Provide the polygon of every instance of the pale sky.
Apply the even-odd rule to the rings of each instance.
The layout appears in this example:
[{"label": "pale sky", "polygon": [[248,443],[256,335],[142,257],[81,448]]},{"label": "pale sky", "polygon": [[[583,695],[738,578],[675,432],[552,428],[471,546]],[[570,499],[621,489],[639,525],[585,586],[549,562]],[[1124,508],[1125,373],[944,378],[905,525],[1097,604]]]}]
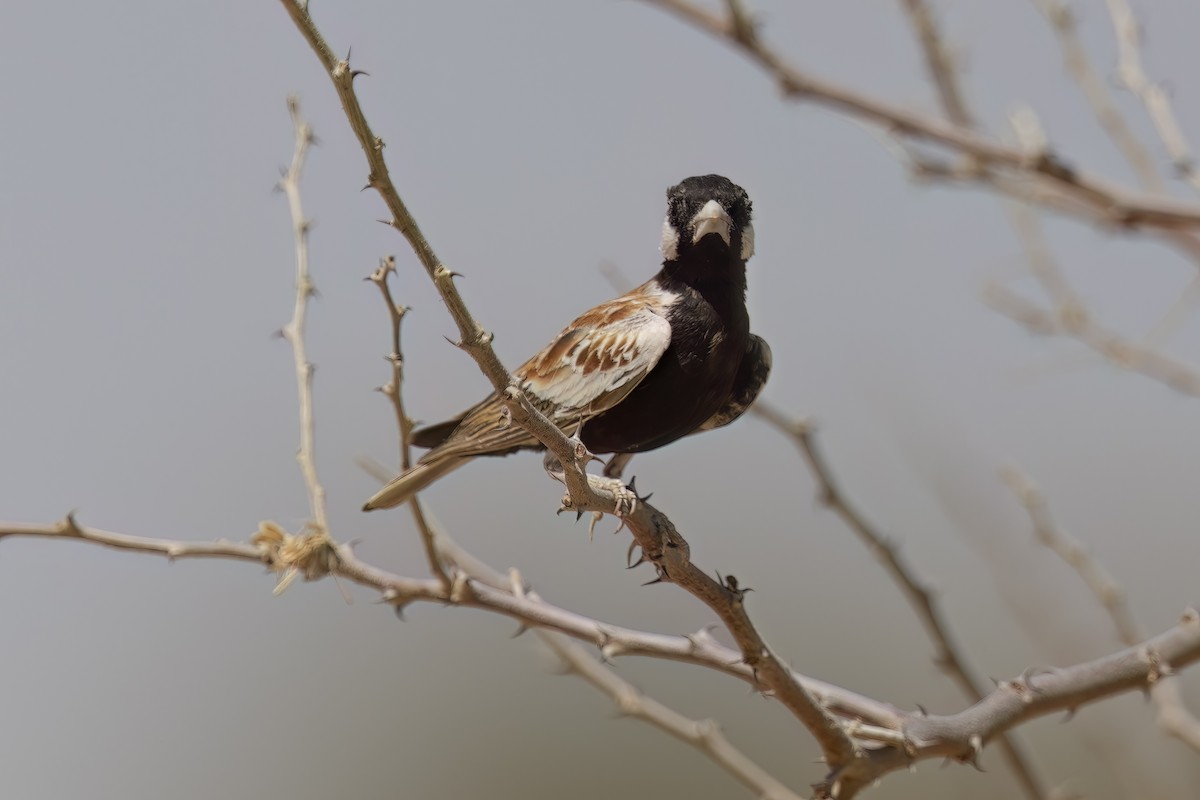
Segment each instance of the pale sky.
[{"label": "pale sky", "polygon": [[[1043,486],[1058,518],[1120,578],[1143,625],[1165,631],[1197,597],[1197,401],[1101,363],[1070,343],[1035,338],[979,301],[986,280],[1018,278],[1026,266],[998,201],[982,191],[915,185],[872,130],[812,106],[783,103],[772,83],[738,55],[641,2],[312,3],[328,41],[370,74],[357,85],[401,192],[510,368],[528,357],[577,314],[615,293],[599,269],[611,263],[636,282],[655,273],[665,188],[690,174],[722,172],[753,196],[758,248],[749,270],[751,327],[771,343],[775,366],[765,397],[820,424],[822,446],[846,491],[920,569],[980,673],[1003,679],[1037,665],[1067,664],[1117,649],[1109,624],[1073,573],[1034,543],[1026,516],[995,476],[1000,465],[1018,463]],[[482,398],[488,386],[469,359],[445,343],[454,326],[402,238],[376,220],[385,215],[328,79],[278,3],[138,3],[58,5],[12,0],[0,7],[0,44],[11,66],[0,83],[0,453],[0,520],[50,523],[74,509],[83,524],[134,534],[188,539],[247,538],[265,518],[295,529],[306,520],[291,352],[274,334],[292,314],[294,264],[286,201],[272,189],[293,148],[285,96],[296,93],[322,144],[311,153],[303,184],[318,297],[310,312],[319,458],[335,537],[358,540],[361,557],[404,575],[425,575],[425,562],[407,512],[358,512],[377,484],[354,459],[397,460],[391,409],[373,388],[387,380],[387,317],[367,276],[382,255],[398,255],[411,414],[435,422]],[[272,595],[273,578],[241,563],[177,562],[72,543],[17,539],[0,543],[0,762],[5,798],[571,798],[750,797],[739,784],[696,752],[639,722],[614,718],[610,699],[557,670],[532,637],[511,638],[515,623],[476,611],[411,606],[403,623],[360,589],[349,606],[331,580]],[[767,639],[801,671],[906,708],[953,712],[966,703],[931,663],[932,648],[898,592],[847,530],[814,502],[814,482],[790,444],[754,418],[635,459],[631,471],[690,541],[695,562],[754,587],[748,607]],[[694,598],[623,564],[628,538],[554,515],[561,492],[530,454],[471,464],[424,495],[438,518],[461,544],[500,569],[516,565],[546,599],[604,620],[663,633],[693,632],[715,620]],[[1066,158],[1126,184],[1133,179],[1061,67],[1061,55],[1032,3],[938,2],[980,121],[1001,132],[1013,107],[1031,105]],[[1195,797],[1197,757],[1154,731],[1150,706],[1136,695],[1021,728],[1020,738],[1046,782],[1098,799]],[[767,38],[815,73],[932,114],[937,107],[897,3],[853,2],[758,3]],[[799,791],[822,775],[810,737],[781,710],[727,678],[673,663],[620,659],[619,674],[688,715],[718,719],[731,739]],[[1158,243],[1053,220],[1048,231],[1061,261],[1102,320],[1140,336],[1192,277],[1194,267]],[[1199,10],[1159,0],[1140,3],[1148,70],[1168,83],[1182,123],[1200,142]],[[1009,799],[1019,795],[992,748],[983,771],[931,763],[889,779],[869,797]],[[1082,34],[1107,77],[1115,56],[1104,8],[1088,5]],[[1199,362],[1200,323],[1188,320],[1167,351]],[[1153,143],[1142,109],[1122,94],[1122,108]],[[1197,706],[1197,674],[1182,679]]]}]

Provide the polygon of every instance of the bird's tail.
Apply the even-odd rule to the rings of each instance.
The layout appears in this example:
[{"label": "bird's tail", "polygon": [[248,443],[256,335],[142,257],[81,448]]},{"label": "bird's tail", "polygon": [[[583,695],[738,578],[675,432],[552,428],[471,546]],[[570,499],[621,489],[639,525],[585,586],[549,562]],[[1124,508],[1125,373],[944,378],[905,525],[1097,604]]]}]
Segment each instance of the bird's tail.
[{"label": "bird's tail", "polygon": [[390,508],[400,505],[409,499],[415,494],[450,472],[464,465],[471,458],[460,456],[449,456],[417,464],[392,480],[363,505],[363,511]]}]

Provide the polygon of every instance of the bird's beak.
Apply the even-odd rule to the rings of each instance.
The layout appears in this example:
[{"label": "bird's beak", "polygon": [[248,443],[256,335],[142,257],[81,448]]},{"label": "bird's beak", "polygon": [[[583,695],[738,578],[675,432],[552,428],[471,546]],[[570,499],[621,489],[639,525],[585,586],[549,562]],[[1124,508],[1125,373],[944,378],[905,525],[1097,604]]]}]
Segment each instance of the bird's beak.
[{"label": "bird's beak", "polygon": [[699,243],[702,238],[711,233],[716,233],[724,240],[727,246],[731,244],[732,219],[723,206],[716,199],[708,201],[696,215],[690,220],[690,226],[693,232],[692,243]]}]

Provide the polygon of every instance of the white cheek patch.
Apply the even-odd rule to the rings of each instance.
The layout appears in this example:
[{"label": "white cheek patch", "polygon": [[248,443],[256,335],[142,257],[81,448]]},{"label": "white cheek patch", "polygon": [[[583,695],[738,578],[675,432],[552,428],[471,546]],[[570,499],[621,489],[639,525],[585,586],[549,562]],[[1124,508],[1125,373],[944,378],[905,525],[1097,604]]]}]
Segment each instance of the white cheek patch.
[{"label": "white cheek patch", "polygon": [[679,233],[670,222],[670,217],[664,219],[660,249],[663,259],[667,261],[673,261],[677,259],[680,238]]},{"label": "white cheek patch", "polygon": [[746,261],[754,254],[755,246],[755,235],[753,226],[747,223],[742,232],[742,244],[740,256],[741,260]]}]

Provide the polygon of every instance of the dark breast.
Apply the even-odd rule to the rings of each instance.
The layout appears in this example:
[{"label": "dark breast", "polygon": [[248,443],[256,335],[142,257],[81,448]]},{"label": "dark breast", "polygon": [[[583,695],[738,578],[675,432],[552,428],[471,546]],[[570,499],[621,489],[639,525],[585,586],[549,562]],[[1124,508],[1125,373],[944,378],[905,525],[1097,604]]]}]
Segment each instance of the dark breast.
[{"label": "dark breast", "polygon": [[742,297],[723,293],[714,297],[719,305],[715,306],[693,287],[680,287],[681,297],[669,308],[667,317],[672,327],[672,342],[654,368],[632,392],[615,407],[586,422],[580,434],[583,443],[594,453],[633,453],[656,449],[691,433],[720,409],[730,394],[734,379],[749,342],[749,320]]}]

